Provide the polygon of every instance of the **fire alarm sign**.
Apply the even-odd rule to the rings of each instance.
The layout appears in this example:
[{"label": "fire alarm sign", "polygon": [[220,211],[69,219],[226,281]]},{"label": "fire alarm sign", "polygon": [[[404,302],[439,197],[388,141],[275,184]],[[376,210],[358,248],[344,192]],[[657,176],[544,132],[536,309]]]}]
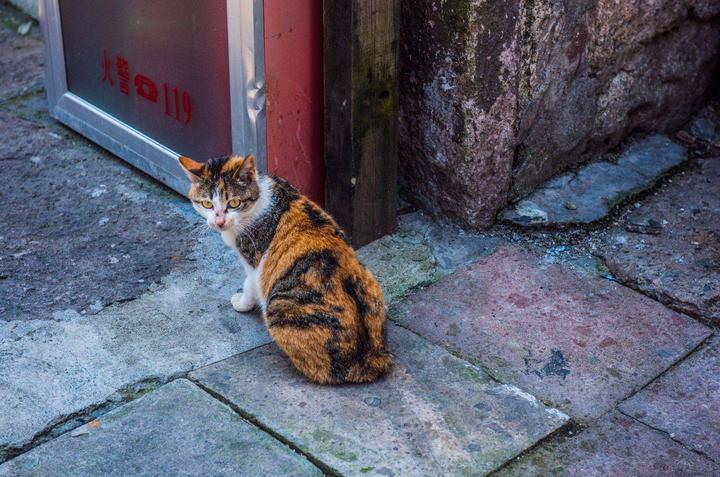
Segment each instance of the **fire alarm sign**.
[{"label": "fire alarm sign", "polygon": [[149,2],[142,0],[44,0],[40,8],[46,46],[48,91],[51,115],[183,194],[187,189],[186,178],[176,162],[179,154],[201,159],[234,154],[255,154],[261,169],[285,176],[314,198],[321,199],[324,173],[322,157],[322,1],[295,2],[291,0],[160,0]]}]

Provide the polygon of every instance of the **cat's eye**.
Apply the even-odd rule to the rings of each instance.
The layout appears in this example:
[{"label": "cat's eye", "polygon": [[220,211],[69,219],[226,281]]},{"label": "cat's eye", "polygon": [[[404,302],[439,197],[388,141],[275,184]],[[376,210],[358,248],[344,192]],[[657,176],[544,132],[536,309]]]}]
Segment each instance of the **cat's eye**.
[{"label": "cat's eye", "polygon": [[241,201],[239,199],[235,198],[234,198],[230,200],[229,199],[228,206],[231,208],[237,208],[241,205]]},{"label": "cat's eye", "polygon": [[206,209],[211,209],[213,206],[212,202],[209,200],[202,200],[198,202],[202,205],[200,206],[204,207]]}]

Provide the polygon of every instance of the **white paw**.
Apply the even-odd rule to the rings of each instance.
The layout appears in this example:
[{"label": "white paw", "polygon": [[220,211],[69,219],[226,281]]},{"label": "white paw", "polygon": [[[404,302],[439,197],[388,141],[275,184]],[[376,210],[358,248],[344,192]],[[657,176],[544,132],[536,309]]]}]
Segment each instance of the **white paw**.
[{"label": "white paw", "polygon": [[256,305],[255,301],[247,297],[246,298],[246,294],[241,292],[242,293],[237,293],[232,296],[230,301],[234,309],[239,312],[246,312],[252,310]]}]

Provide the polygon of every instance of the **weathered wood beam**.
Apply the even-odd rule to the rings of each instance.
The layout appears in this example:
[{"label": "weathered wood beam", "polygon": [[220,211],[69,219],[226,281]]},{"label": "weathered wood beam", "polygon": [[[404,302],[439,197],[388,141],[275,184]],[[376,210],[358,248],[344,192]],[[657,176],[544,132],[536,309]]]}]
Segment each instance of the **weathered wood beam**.
[{"label": "weathered wood beam", "polygon": [[349,235],[354,246],[363,245],[392,231],[396,224],[397,190],[397,120],[398,98],[397,78],[398,18],[398,0],[324,0],[324,78],[325,100],[324,122],[325,135],[324,150],[326,171],[325,206]]}]

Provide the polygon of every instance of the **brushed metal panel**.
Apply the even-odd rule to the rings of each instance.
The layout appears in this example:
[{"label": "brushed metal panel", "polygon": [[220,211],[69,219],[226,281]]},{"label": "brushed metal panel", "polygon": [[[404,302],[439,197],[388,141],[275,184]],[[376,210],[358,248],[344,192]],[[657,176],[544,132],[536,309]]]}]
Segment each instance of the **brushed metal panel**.
[{"label": "brushed metal panel", "polygon": [[151,2],[140,0],[59,0],[68,91],[175,152],[202,160],[232,153],[232,141],[227,4],[226,0],[155,0]]}]

